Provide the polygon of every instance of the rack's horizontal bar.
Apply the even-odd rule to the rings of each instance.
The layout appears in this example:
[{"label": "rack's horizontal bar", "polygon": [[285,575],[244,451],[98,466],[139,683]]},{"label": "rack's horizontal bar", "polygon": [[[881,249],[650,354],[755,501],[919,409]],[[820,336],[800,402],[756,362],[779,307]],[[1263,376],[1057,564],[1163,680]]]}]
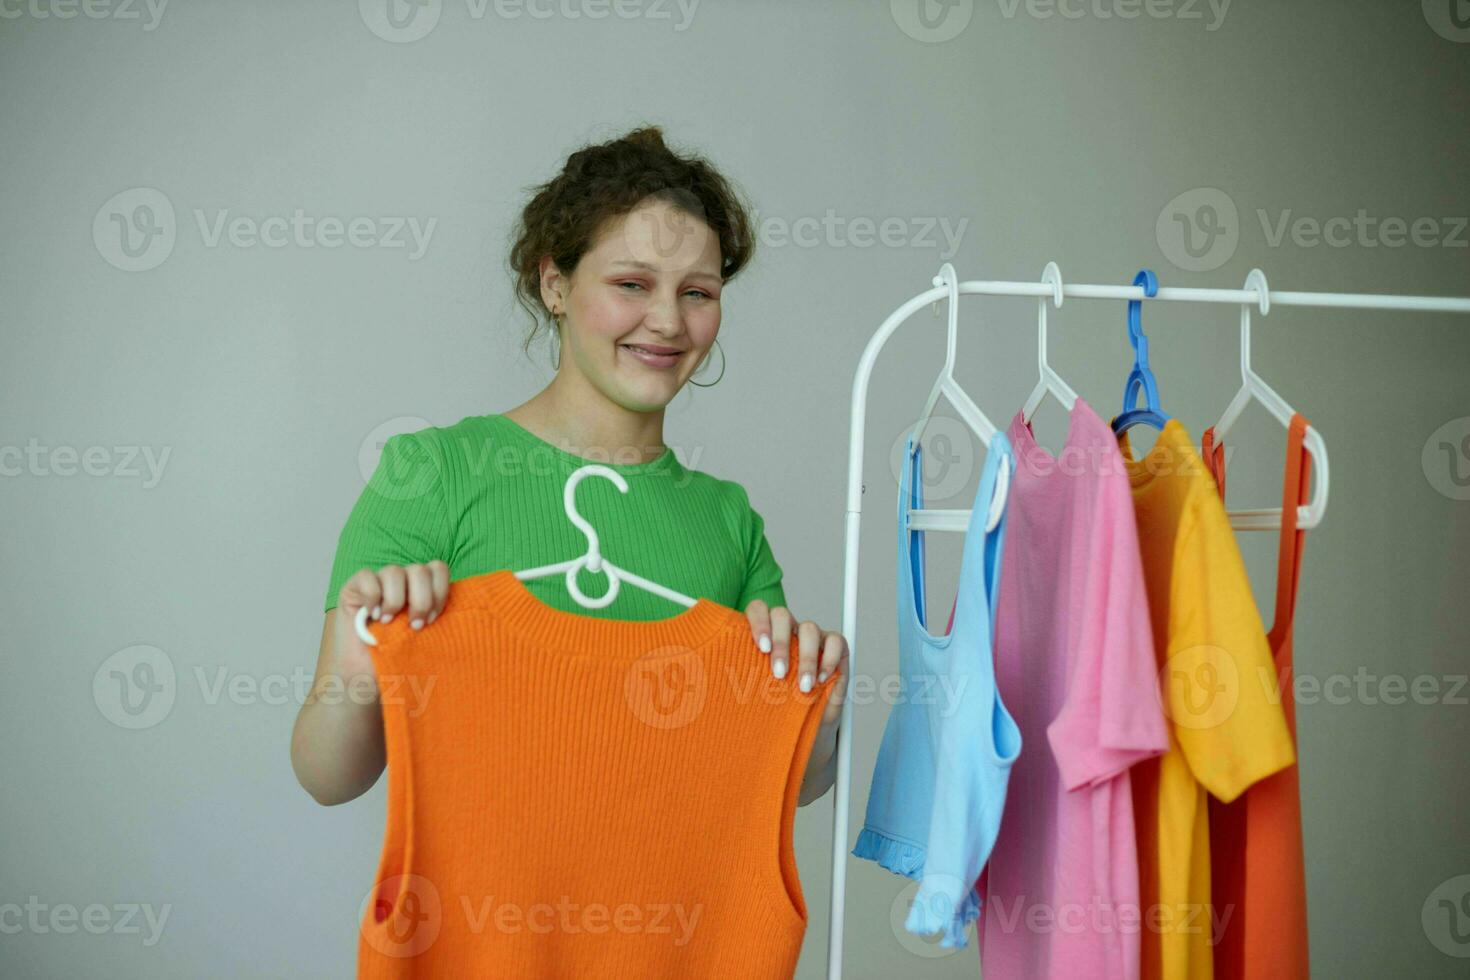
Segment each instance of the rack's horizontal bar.
[{"label": "rack's horizontal bar", "polygon": [[[1432,312],[1470,313],[1470,298],[1376,294],[1332,293],[1270,290],[1269,298],[1270,305],[1402,310]],[[1063,284],[1063,298],[1126,300],[1155,300],[1229,304],[1258,303],[1259,297],[1255,290],[1187,287],[1160,287],[1154,297],[1145,296],[1142,286],[1099,284]],[[1048,282],[962,281],[959,288],[962,294],[1033,296],[1052,296],[1053,288]],[[935,301],[944,298],[945,287],[936,287],[933,291]]]}]

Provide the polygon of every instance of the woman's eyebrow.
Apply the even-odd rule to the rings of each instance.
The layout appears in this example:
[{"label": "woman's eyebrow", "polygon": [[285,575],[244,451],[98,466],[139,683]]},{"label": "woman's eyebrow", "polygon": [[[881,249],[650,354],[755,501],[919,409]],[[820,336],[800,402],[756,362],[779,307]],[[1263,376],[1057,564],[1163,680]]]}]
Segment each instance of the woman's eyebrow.
[{"label": "woman's eyebrow", "polygon": [[[655,273],[663,271],[648,263],[635,260],[619,260],[610,264],[614,267],[630,268]],[[689,278],[709,280],[715,282],[721,282],[719,276],[707,272],[693,271],[687,274]]]}]

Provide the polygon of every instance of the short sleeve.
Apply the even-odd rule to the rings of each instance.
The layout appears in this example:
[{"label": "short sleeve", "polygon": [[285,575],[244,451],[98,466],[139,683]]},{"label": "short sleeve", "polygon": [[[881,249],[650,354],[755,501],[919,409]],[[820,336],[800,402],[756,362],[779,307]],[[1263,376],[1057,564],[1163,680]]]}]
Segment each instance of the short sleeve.
[{"label": "short sleeve", "polygon": [[441,468],[421,433],[401,433],[390,437],[384,445],[379,462],[354,505],[340,533],[328,585],[325,608],[328,612],[337,606],[339,593],[345,581],[362,568],[377,570],[386,565],[408,565],[438,559],[448,561],[452,547]]},{"label": "short sleeve", "polygon": [[1295,763],[1295,752],[1281,701],[1281,689],[1266,633],[1254,600],[1245,566],[1222,504],[1210,485],[1203,484],[1187,501],[1173,562],[1165,702],[1177,739],[1196,780],[1221,801],[1230,802],[1253,783]]},{"label": "short sleeve", "polygon": [[1063,601],[1076,612],[1068,621],[1070,641],[1069,670],[1062,707],[1046,730],[1066,790],[1108,781],[1139,761],[1165,753],[1170,745],[1158,691],[1154,640],[1130,486],[1120,466],[1097,484],[1091,519],[1083,525],[1088,538],[1072,562],[1072,591]]},{"label": "short sleeve", "polygon": [[745,579],[737,609],[744,611],[751,602],[757,599],[763,600],[772,608],[787,605],[783,584],[783,571],[774,556],[773,551],[765,535],[764,521],[761,515],[750,506],[746,500],[745,542],[746,568]]}]

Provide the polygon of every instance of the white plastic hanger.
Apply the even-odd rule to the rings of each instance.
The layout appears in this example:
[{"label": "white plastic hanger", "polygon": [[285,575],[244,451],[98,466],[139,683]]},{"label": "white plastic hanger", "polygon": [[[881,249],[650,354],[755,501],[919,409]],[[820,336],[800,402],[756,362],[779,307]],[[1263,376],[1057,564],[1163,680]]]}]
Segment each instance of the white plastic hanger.
[{"label": "white plastic hanger", "polygon": [[[1038,352],[1039,380],[1022,408],[1022,420],[1029,424],[1046,394],[1050,393],[1069,411],[1073,408],[1078,397],[1076,393],[1055,371],[1048,363],[1047,314],[1047,297],[1043,296],[1039,298],[1038,319]],[[1042,276],[1042,281],[1052,286],[1052,299],[1057,309],[1063,304],[1063,285],[1059,268],[1055,262],[1048,262]]]},{"label": "white plastic hanger", "polygon": [[[958,384],[953,374],[956,348],[958,317],[959,281],[953,265],[945,262],[933,280],[934,286],[947,286],[949,290],[946,361],[930,393],[912,436],[915,446],[919,445],[926,426],[941,393],[946,396],[966,424],[973,430],[988,449],[997,430],[995,426]],[[925,529],[964,530],[967,525],[969,512],[964,510],[952,511],[910,509],[913,519],[910,526],[916,530]],[[994,530],[1004,512],[1009,482],[1009,462],[1003,459],[996,473],[996,482],[987,517],[986,531]],[[957,528],[952,524],[958,519],[965,520]]]},{"label": "white plastic hanger", "polygon": [[[587,608],[602,608],[613,602],[623,581],[688,607],[695,605],[696,600],[684,594],[653,582],[613,564],[601,555],[598,534],[591,524],[576,511],[574,490],[580,481],[591,476],[607,477],[624,495],[630,490],[622,474],[602,464],[587,464],[570,473],[564,487],[564,503],[568,519],[588,537],[588,549],[583,555],[561,562],[515,572],[516,578],[522,581],[564,573],[568,590],[578,603]],[[603,595],[595,598],[585,595],[577,585],[577,575],[583,567],[594,573],[604,572],[608,580],[608,589]],[[358,610],[356,618],[356,632],[365,645],[374,646],[378,643],[366,628],[369,609],[365,606]]]},{"label": "white plastic hanger", "polygon": [[[1252,398],[1264,406],[1284,426],[1289,426],[1291,418],[1295,413],[1292,407],[1254,372],[1250,365],[1251,303],[1241,305],[1240,346],[1242,385],[1214,427],[1215,444],[1223,444],[1229,428]],[[1312,476],[1315,486],[1312,499],[1298,510],[1298,528],[1305,529],[1317,526],[1324,516],[1327,502],[1329,477],[1326,445],[1314,426],[1308,425],[1303,436],[1303,445],[1312,458]],[[1281,507],[1247,510],[1226,510],[1232,528],[1239,530],[1267,530],[1281,528]],[[1270,294],[1264,273],[1258,268],[1250,270],[1243,289],[1256,289],[1260,311],[1263,316],[1269,312]]]}]

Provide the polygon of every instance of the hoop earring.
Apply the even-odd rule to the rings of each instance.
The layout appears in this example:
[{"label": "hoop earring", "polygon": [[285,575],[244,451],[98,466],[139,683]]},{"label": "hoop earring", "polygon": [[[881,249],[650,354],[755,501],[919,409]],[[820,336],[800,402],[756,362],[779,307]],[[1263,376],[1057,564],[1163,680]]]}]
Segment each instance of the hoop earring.
[{"label": "hoop earring", "polygon": [[562,324],[562,319],[560,315],[553,314],[552,318],[554,325],[549,342],[554,349],[554,354],[552,362],[553,371],[559,370],[560,348],[561,348],[560,335]]},{"label": "hoop earring", "polygon": [[[717,384],[722,378],[725,371],[725,363],[726,359],[723,350],[720,346],[717,337],[714,342],[715,346],[720,349],[722,364],[720,374],[715,381],[708,384],[702,384],[690,378],[690,383],[700,387],[712,387]],[[704,367],[702,362],[701,367]]]}]

